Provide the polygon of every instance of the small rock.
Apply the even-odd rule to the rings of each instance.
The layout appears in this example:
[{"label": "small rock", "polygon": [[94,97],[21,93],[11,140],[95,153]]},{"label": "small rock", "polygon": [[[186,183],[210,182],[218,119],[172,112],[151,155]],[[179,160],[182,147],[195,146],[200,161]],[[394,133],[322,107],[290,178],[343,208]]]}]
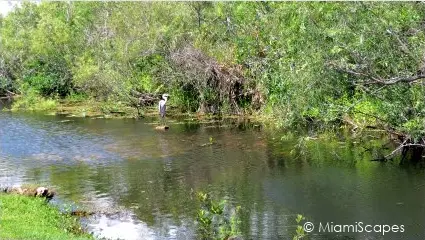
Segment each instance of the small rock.
[{"label": "small rock", "polygon": [[44,187],[39,187],[36,189],[35,196],[38,197],[44,197],[49,200],[53,198],[55,194],[53,191],[48,191],[50,190]]},{"label": "small rock", "polygon": [[46,196],[47,192],[48,194],[48,189],[44,187],[38,187],[36,190],[36,194],[34,195],[38,197],[42,197]]}]

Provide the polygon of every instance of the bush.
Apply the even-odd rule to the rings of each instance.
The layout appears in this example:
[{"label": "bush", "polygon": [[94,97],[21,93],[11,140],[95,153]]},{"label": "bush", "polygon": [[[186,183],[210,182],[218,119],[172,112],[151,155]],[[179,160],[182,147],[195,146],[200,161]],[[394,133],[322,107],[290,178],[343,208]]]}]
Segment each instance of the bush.
[{"label": "bush", "polygon": [[41,96],[40,95],[38,91],[34,89],[29,89],[23,94],[13,102],[11,111],[21,110],[36,111],[42,111],[51,110],[55,109],[57,105],[57,101],[53,99],[47,99]]},{"label": "bush", "polygon": [[197,195],[201,205],[198,211],[197,217],[198,235],[199,239],[228,239],[240,235],[240,222],[239,218],[240,206],[234,207],[228,204],[226,200],[217,201],[212,199],[209,194],[200,192]]},{"label": "bush", "polygon": [[24,78],[24,82],[29,84],[29,86],[30,86],[36,90],[43,96],[56,96],[54,95],[64,96],[68,95],[71,90],[71,86],[57,77],[58,76],[48,75],[34,75],[36,76],[31,76]]}]

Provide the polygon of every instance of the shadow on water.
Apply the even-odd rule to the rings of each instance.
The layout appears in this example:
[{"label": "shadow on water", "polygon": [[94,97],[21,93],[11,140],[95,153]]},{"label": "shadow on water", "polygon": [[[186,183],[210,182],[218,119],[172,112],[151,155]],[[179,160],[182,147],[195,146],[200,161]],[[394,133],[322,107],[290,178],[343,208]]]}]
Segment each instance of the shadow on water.
[{"label": "shadow on water", "polygon": [[[279,136],[286,133],[269,134],[254,123],[243,123],[235,121],[213,122],[201,124],[181,121],[169,122],[169,131],[157,131],[150,120],[79,119],[31,114],[0,113],[0,184],[12,184],[22,182],[35,182],[55,187],[61,200],[112,214],[97,216],[87,222],[90,228],[103,236],[112,236],[126,229],[124,239],[194,239],[194,221],[198,205],[192,194],[197,191],[212,191],[217,198],[226,198],[233,204],[242,206],[242,231],[245,239],[292,239],[295,232],[295,215],[301,213],[312,223],[331,222],[338,224],[351,224],[362,221],[368,224],[404,224],[407,230],[402,234],[388,234],[391,239],[416,239],[425,237],[423,230],[425,223],[423,219],[425,204],[420,197],[425,195],[424,168],[400,167],[397,162],[380,163],[369,161],[379,154],[384,141],[379,137],[360,139],[344,135],[330,138],[281,140]],[[382,239],[382,235],[369,233],[347,234],[313,232],[309,239]]]},{"label": "shadow on water", "polygon": [[10,109],[12,104],[12,99],[10,98],[3,98],[5,97],[1,98],[0,96],[0,111],[2,111],[4,109]]}]

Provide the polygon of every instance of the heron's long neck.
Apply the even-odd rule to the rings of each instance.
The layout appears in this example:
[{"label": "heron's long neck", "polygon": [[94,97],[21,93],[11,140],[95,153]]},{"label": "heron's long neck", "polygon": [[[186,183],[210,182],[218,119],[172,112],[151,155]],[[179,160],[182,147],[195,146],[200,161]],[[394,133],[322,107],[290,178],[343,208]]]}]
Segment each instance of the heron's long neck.
[{"label": "heron's long neck", "polygon": [[167,102],[167,98],[163,98],[165,104]]}]

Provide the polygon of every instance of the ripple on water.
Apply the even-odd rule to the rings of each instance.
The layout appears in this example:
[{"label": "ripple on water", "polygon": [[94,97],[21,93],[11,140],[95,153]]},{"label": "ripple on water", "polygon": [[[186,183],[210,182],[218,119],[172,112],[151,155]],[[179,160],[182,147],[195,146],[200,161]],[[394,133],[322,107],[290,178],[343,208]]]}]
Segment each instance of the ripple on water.
[{"label": "ripple on water", "polygon": [[[10,185],[29,182],[43,182],[57,188],[59,197],[67,203],[74,201],[77,206],[93,206],[95,212],[109,213],[90,219],[91,230],[102,237],[126,239],[194,239],[194,219],[197,209],[192,193],[199,191],[215,192],[219,199],[225,198],[234,205],[241,205],[244,212],[244,236],[248,239],[281,239],[294,233],[295,229],[287,227],[294,225],[295,214],[302,213],[310,220],[332,220],[339,223],[351,223],[358,220],[409,225],[405,235],[399,235],[400,239],[423,239],[425,204],[421,196],[425,195],[425,172],[421,170],[405,169],[391,163],[383,164],[367,161],[369,154],[356,145],[348,144],[344,147],[323,141],[310,141],[306,146],[311,153],[304,158],[292,156],[294,142],[279,141],[273,138],[264,137],[259,132],[234,129],[207,128],[200,126],[172,125],[168,132],[159,132],[141,121],[76,119],[71,122],[62,122],[60,117],[37,117],[33,114],[25,116],[9,115],[0,112],[0,184]],[[312,239],[330,239],[325,237],[311,235]],[[359,235],[358,239],[372,238]],[[124,215],[115,214],[123,209]]]},{"label": "ripple on water", "polygon": [[147,239],[145,240],[155,239],[155,234],[153,230],[149,228],[146,224],[141,222],[135,221],[131,215],[121,215],[113,215],[109,216],[103,215],[97,216],[90,219],[88,225],[90,231],[96,236],[100,238],[113,239],[132,240]]}]

